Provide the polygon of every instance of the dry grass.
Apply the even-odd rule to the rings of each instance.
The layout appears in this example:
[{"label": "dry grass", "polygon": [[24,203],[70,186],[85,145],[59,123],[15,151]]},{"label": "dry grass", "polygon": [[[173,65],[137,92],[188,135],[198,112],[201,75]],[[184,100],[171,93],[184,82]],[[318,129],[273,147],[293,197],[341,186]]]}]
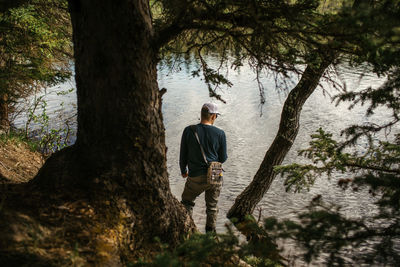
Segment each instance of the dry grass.
[{"label": "dry grass", "polygon": [[44,162],[44,157],[40,153],[31,151],[27,144],[13,139],[9,139],[2,142],[0,142],[0,183],[24,183],[32,179],[37,173],[40,168]]}]

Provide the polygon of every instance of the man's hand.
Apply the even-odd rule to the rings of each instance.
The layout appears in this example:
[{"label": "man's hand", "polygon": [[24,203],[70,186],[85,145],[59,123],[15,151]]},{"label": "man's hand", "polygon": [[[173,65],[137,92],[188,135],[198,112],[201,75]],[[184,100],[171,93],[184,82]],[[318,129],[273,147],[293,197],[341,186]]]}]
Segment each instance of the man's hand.
[{"label": "man's hand", "polygon": [[183,174],[182,175],[183,178],[187,178],[188,177],[188,173],[187,172]]}]

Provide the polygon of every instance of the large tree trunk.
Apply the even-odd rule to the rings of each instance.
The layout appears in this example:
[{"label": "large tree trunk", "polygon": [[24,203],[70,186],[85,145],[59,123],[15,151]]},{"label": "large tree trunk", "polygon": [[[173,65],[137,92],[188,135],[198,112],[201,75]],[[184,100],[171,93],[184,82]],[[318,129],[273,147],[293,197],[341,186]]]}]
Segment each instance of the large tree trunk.
[{"label": "large tree trunk", "polygon": [[[130,241],[137,248],[153,242],[156,235],[163,242],[173,245],[177,244],[182,236],[193,230],[195,226],[183,207],[171,193],[167,174],[165,136],[161,110],[161,95],[158,88],[156,68],[157,62],[157,52],[152,48],[153,32],[148,1],[142,0],[122,0],[118,1],[98,0],[69,0],[73,29],[76,80],[78,99],[78,131],[75,145],[53,155],[46,163],[32,183],[36,188],[48,188],[70,192],[78,191],[88,195],[84,197],[96,202],[97,207],[104,197],[104,209],[110,206],[110,216],[119,210],[125,214],[129,214],[129,220],[123,225],[131,225],[123,231],[130,231]],[[122,251],[132,244],[117,244]]]},{"label": "large tree trunk", "polygon": [[318,85],[320,79],[323,74],[332,61],[332,57],[328,56],[322,60],[321,64],[315,65],[308,65],[303,74],[301,79],[294,89],[289,93],[282,110],[279,129],[273,142],[267,152],[260,167],[252,181],[240,195],[236,199],[234,204],[228,212],[227,217],[237,222],[241,222],[245,220],[247,214],[251,216],[256,206],[268,190],[276,175],[274,171],[274,166],[281,164],[292,145],[297,135],[299,128],[299,121],[302,108],[305,102],[314,91]]},{"label": "large tree trunk", "polygon": [[3,133],[8,133],[10,126],[9,116],[8,101],[7,94],[0,94],[0,134]]}]

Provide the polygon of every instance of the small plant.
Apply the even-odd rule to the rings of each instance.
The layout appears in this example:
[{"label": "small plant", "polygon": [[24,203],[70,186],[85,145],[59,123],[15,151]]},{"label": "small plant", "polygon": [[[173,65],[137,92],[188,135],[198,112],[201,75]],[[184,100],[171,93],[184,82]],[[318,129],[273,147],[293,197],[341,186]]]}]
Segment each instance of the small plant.
[{"label": "small plant", "polygon": [[[27,110],[27,120],[25,124],[25,138],[30,139],[37,140],[37,150],[46,155],[48,155],[62,149],[70,144],[73,131],[70,126],[74,117],[65,118],[63,113],[64,107],[64,102],[60,103],[60,110],[57,119],[63,123],[60,127],[54,127],[52,124],[51,119],[48,113],[48,104],[45,98],[47,94],[45,94],[38,97],[35,96],[31,104]],[[72,89],[55,93],[58,95],[65,95],[72,92],[74,90]]]},{"label": "small plant", "polygon": [[278,252],[277,250],[265,251],[270,248],[267,235],[265,230],[257,224],[253,225],[259,235],[259,239],[246,242],[239,242],[239,238],[234,233],[231,227],[227,225],[227,232],[224,234],[195,234],[191,236],[180,245],[172,251],[168,246],[161,246],[162,251],[151,259],[142,259],[135,263],[127,264],[131,267],[146,266],[172,266],[176,267],[185,266],[235,266],[242,265],[246,263],[252,266],[268,266],[272,267],[279,266],[284,266],[279,261],[270,257],[274,252]]},{"label": "small plant", "polygon": [[27,145],[31,151],[39,151],[39,145],[37,141],[32,139],[27,138],[27,137],[23,131],[18,131],[20,130],[13,129],[7,134],[1,134],[0,137],[0,144],[4,144],[8,142],[13,142],[19,144],[23,143]]}]

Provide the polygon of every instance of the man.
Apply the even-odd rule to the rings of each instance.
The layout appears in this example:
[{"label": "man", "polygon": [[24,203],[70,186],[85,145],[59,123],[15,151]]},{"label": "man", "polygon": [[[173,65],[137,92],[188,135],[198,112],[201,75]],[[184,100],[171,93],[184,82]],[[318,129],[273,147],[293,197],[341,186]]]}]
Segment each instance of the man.
[{"label": "man", "polygon": [[[180,166],[182,177],[187,179],[184,190],[182,194],[182,202],[191,216],[195,204],[194,201],[202,192],[205,192],[206,210],[207,219],[206,220],[206,232],[215,232],[217,213],[217,204],[221,189],[222,184],[213,185],[207,184],[207,172],[208,166],[204,159],[200,146],[193,130],[189,125],[183,131],[180,150]],[[219,114],[217,105],[212,103],[205,103],[201,110],[201,122],[195,126],[198,136],[208,162],[218,161],[222,163],[226,161],[227,157],[226,142],[226,137],[224,131],[214,126],[213,125]]]}]

